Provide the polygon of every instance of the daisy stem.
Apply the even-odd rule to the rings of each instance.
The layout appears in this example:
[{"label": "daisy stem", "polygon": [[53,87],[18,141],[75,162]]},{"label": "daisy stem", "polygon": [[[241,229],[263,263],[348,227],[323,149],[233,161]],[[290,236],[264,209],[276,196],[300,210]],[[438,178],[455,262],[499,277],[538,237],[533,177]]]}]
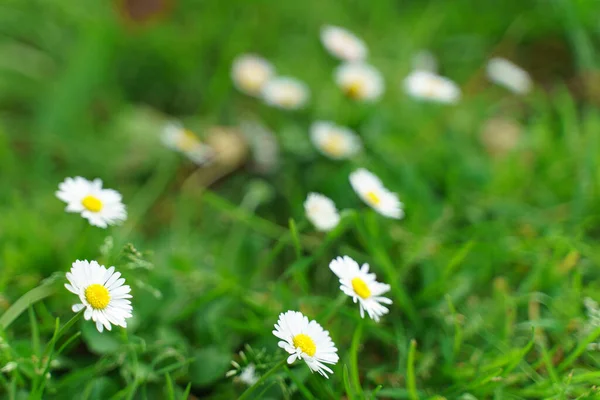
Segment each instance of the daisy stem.
[{"label": "daisy stem", "polygon": [[358,349],[360,345],[361,338],[365,320],[361,319],[354,333],[351,344],[350,351],[350,358],[351,376],[356,394],[360,396],[362,395],[362,390],[358,368]]},{"label": "daisy stem", "polygon": [[249,396],[273,374],[279,369],[285,365],[286,359],[284,358],[279,362],[272,367],[271,369],[261,376],[257,382],[246,390],[238,399],[239,400],[249,399]]}]

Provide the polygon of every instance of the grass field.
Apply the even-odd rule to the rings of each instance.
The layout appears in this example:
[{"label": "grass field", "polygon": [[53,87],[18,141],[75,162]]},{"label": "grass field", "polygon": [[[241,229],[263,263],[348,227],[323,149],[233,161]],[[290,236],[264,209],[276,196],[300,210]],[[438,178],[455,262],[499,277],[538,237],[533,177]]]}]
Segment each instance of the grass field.
[{"label": "grass field", "polygon": [[[260,377],[287,356],[272,333],[279,314],[294,309],[319,322],[335,342],[340,358],[328,380],[310,370],[303,361],[280,367],[252,388],[246,399],[600,399],[599,312],[587,297],[600,302],[600,213],[600,79],[597,56],[600,4],[585,0],[511,1],[335,1],[197,0],[147,1],[1,0],[0,7],[0,395],[1,399],[236,399],[250,387],[226,372],[252,363]],[[133,313],[127,327],[99,333],[92,322],[72,317],[75,297],[64,288],[65,274],[77,258],[115,266],[131,286]],[[385,94],[369,105],[348,100],[333,82],[333,70],[339,63],[319,43],[319,29],[327,23],[346,27],[365,40],[370,62],[384,74]],[[306,109],[296,111],[277,110],[237,91],[229,77],[233,59],[246,51],[263,55],[280,73],[304,80],[312,92]],[[60,181],[72,177],[98,178],[122,194],[129,216],[123,225],[100,229],[72,212],[55,196]],[[331,260],[344,254],[369,265],[380,281],[390,284],[391,311],[378,323],[361,316],[328,267]],[[419,101],[405,94],[402,81],[412,70],[413,56],[425,48],[437,57],[440,73],[459,84],[463,94],[458,104],[444,105]],[[215,165],[200,167],[162,145],[159,135],[166,121],[176,119],[206,139],[210,134],[227,157]],[[333,161],[316,152],[307,135],[312,121],[331,120],[356,130],[365,149],[351,160]],[[361,166],[375,173],[403,201],[406,216],[400,220],[387,219],[364,204],[351,188],[348,175]],[[236,127],[251,122],[272,129],[279,147],[278,167],[262,171],[247,153],[243,139],[222,139],[215,127]],[[492,56],[504,56],[529,71],[536,85],[528,95],[518,96],[486,80],[484,66]],[[324,193],[343,211],[341,223],[330,233],[317,232],[307,219],[302,205],[309,192]],[[508,144],[486,139],[491,120],[509,121],[515,134]]]}]

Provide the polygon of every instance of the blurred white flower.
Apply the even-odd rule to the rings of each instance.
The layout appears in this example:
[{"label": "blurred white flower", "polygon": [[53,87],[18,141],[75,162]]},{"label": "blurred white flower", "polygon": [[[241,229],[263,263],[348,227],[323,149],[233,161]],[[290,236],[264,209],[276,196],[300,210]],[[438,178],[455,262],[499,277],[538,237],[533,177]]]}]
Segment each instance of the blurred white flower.
[{"label": "blurred white flower", "polygon": [[109,225],[114,225],[119,224],[126,220],[127,214],[125,206],[122,202],[122,197],[117,191],[110,189],[102,189],[102,181],[99,179],[89,181],[81,177],[67,178],[63,182],[59,184],[59,189],[56,193],[57,197],[67,204],[66,211],[71,212],[80,213],[82,217],[88,220],[90,224],[98,227],[105,228]]},{"label": "blurred white flower", "polygon": [[320,33],[321,42],[330,54],[339,59],[346,61],[360,61],[366,58],[368,51],[364,41],[359,38],[351,32],[343,28],[335,26],[327,25],[322,28]]},{"label": "blurred white flower", "polygon": [[390,285],[377,282],[375,273],[369,273],[369,265],[366,263],[359,267],[358,263],[348,256],[343,256],[332,260],[329,266],[332,271],[339,279],[341,291],[353,299],[354,303],[359,303],[361,318],[364,318],[364,312],[366,311],[370,318],[378,322],[381,316],[388,313],[389,309],[380,303],[392,304],[392,299],[380,296],[391,289]]},{"label": "blurred white flower", "polygon": [[453,81],[433,73],[425,71],[414,71],[404,79],[404,89],[412,97],[444,103],[454,103],[458,101],[461,95],[460,89]]},{"label": "blurred white flower", "polygon": [[350,129],[345,127],[336,125],[332,122],[326,121],[317,121],[312,124],[310,130],[310,136],[313,144],[323,155],[336,160],[349,158],[355,155],[361,150],[362,146],[361,141],[358,135]]},{"label": "blurred white flower", "polygon": [[306,215],[310,222],[320,231],[329,231],[336,227],[340,220],[340,216],[333,201],[329,198],[319,193],[309,193],[304,203],[304,207]]},{"label": "blurred white flower", "polygon": [[19,365],[15,362],[11,361],[6,364],[1,368],[0,367],[0,372],[7,373],[11,372],[17,368],[18,366]]},{"label": "blurred white flower", "polygon": [[258,376],[256,373],[256,369],[254,364],[250,363],[244,368],[243,368],[241,373],[238,378],[241,382],[249,386],[251,386],[255,384],[258,380]]},{"label": "blurred white flower", "polygon": [[161,139],[164,145],[187,156],[191,161],[198,165],[204,165],[211,162],[215,155],[213,150],[210,146],[203,144],[201,140],[191,131],[183,127],[180,123],[174,122],[170,122],[165,125],[162,132]]},{"label": "blurred white flower", "polygon": [[309,322],[308,318],[301,313],[296,311],[289,311],[280,314],[273,334],[282,340],[278,342],[278,346],[291,354],[287,360],[288,364],[292,364],[296,359],[303,359],[313,373],[315,371],[328,379],[327,373],[333,373],[333,371],[324,364],[336,364],[339,359],[335,345],[329,336],[329,332],[323,329],[317,322],[313,320]]},{"label": "blurred white flower", "polygon": [[354,190],[362,200],[380,214],[389,218],[400,219],[404,217],[403,204],[399,200],[397,195],[385,188],[379,178],[366,169],[360,168],[350,174],[349,180]]},{"label": "blurred white flower", "polygon": [[86,320],[92,319],[95,323],[98,331],[103,332],[104,327],[110,331],[112,325],[126,327],[126,319],[132,317],[132,308],[130,300],[130,286],[124,285],[125,280],[112,266],[108,269],[94,261],[78,260],[72,264],[71,271],[65,274],[69,282],[65,286],[69,291],[77,295],[81,302],[72,306],[73,313],[85,309],[84,316]]},{"label": "blurred white flower", "polygon": [[335,70],[335,82],[342,90],[347,97],[355,100],[374,101],[380,98],[384,91],[384,81],[380,72],[374,67],[365,63],[358,62],[356,63],[344,63]]},{"label": "blurred white flower", "polygon": [[412,59],[412,66],[413,70],[420,71],[424,71],[432,73],[437,73],[438,68],[437,61],[434,55],[428,50],[421,50],[415,54]]},{"label": "blurred white flower", "polygon": [[262,98],[267,104],[279,108],[292,110],[301,108],[307,103],[309,96],[309,89],[303,82],[297,79],[289,77],[277,77],[269,80],[264,86],[262,92]]},{"label": "blurred white flower", "polygon": [[493,82],[504,87],[509,90],[517,94],[525,94],[531,90],[532,85],[532,81],[528,73],[518,66],[506,59],[497,57],[489,60],[486,69],[487,77]]},{"label": "blurred white flower", "polygon": [[268,61],[258,55],[250,54],[244,54],[239,56],[234,60],[231,73],[232,80],[237,88],[246,94],[258,97],[267,81],[274,75],[275,69]]}]

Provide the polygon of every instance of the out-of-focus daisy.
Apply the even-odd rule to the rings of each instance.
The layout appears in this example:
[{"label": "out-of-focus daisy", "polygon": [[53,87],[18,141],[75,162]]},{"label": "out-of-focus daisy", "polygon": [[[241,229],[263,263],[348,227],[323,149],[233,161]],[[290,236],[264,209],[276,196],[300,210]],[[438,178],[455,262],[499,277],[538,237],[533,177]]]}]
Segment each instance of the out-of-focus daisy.
[{"label": "out-of-focus daisy", "polygon": [[532,81],[528,73],[518,66],[506,59],[502,58],[492,58],[488,63],[486,67],[486,72],[488,77],[491,81],[508,89],[517,94],[525,94],[530,91],[532,85]]},{"label": "out-of-focus daisy", "polygon": [[371,101],[377,100],[384,93],[384,83],[383,78],[379,71],[374,67],[365,63],[358,62],[356,63],[346,63],[338,67],[335,71],[335,82],[342,90],[346,96],[354,100]]},{"label": "out-of-focus daisy", "polygon": [[122,197],[117,191],[110,189],[102,189],[102,181],[99,179],[89,181],[81,177],[66,178],[59,186],[56,196],[67,204],[66,211],[71,212],[80,213],[82,217],[86,218],[90,224],[98,227],[105,228],[109,225],[114,225],[119,224],[126,220],[127,214],[125,206],[122,202]]},{"label": "out-of-focus daisy", "polygon": [[251,386],[255,384],[258,380],[258,376],[256,372],[256,369],[254,364],[250,363],[244,368],[243,368],[241,373],[238,377],[239,381],[249,386]]},{"label": "out-of-focus daisy", "polygon": [[343,256],[332,260],[329,266],[338,278],[341,285],[340,290],[353,299],[354,303],[359,302],[361,318],[364,318],[364,312],[366,311],[370,318],[378,322],[381,316],[388,313],[389,309],[381,304],[392,304],[392,299],[380,296],[390,290],[390,285],[378,282],[374,273],[369,273],[369,265],[366,263],[359,267],[358,263],[348,256]]},{"label": "out-of-focus daisy", "polygon": [[114,267],[106,268],[95,261],[78,260],[73,263],[70,271],[65,275],[69,282],[65,286],[69,291],[79,296],[81,303],[73,304],[72,311],[78,312],[85,308],[84,319],[95,321],[98,332],[103,332],[104,327],[110,331],[112,325],[126,327],[126,319],[132,317],[132,308],[130,300],[130,286],[124,284],[126,279],[120,278],[121,274],[115,271]]},{"label": "out-of-focus daisy", "polygon": [[208,146],[202,143],[198,137],[191,131],[185,128],[180,124],[176,122],[169,122],[164,127],[161,138],[163,143],[168,147],[184,154],[192,161],[198,165],[203,165],[211,162],[214,155],[213,150]]},{"label": "out-of-focus daisy", "polygon": [[258,97],[267,81],[274,75],[275,69],[268,61],[258,55],[250,54],[245,54],[240,56],[239,56],[234,60],[231,73],[232,79],[236,87],[241,91],[247,94]]},{"label": "out-of-focus daisy", "polygon": [[360,168],[350,174],[349,180],[354,190],[363,201],[379,213],[389,218],[400,219],[404,216],[403,205],[399,200],[397,195],[384,187],[380,179],[366,169]]},{"label": "out-of-focus daisy", "polygon": [[329,198],[321,194],[315,193],[309,193],[304,203],[304,207],[306,215],[310,222],[320,231],[329,231],[336,227],[340,220],[340,216],[333,201]]},{"label": "out-of-focus daisy", "polygon": [[277,77],[269,80],[264,86],[262,92],[262,99],[268,104],[275,107],[292,110],[301,108],[307,103],[309,96],[309,91],[307,86],[301,81],[297,79],[289,77]]},{"label": "out-of-focus daisy", "polygon": [[460,88],[452,81],[448,79],[431,72],[417,70],[411,73],[404,81],[404,89],[409,95],[416,98],[446,103],[454,103],[458,101],[461,95]]},{"label": "out-of-focus daisy", "polygon": [[362,146],[360,139],[356,133],[346,127],[338,126],[331,122],[323,121],[319,121],[312,124],[310,131],[310,137],[315,147],[323,154],[333,159],[344,159],[352,157],[359,152]]},{"label": "out-of-focus daisy", "polygon": [[430,51],[426,50],[421,50],[415,54],[412,59],[412,64],[413,70],[422,71],[426,71],[432,73],[436,73],[438,68],[437,61],[434,55]]},{"label": "out-of-focus daisy", "polygon": [[336,364],[339,359],[335,345],[329,336],[329,332],[324,330],[317,322],[313,320],[309,322],[308,318],[301,313],[296,311],[288,311],[285,313],[281,313],[275,327],[273,334],[282,340],[278,342],[278,345],[290,354],[287,360],[288,364],[292,364],[297,359],[303,359],[306,363],[311,371],[315,371],[327,378],[327,373],[333,373],[333,371],[324,364]]},{"label": "out-of-focus daisy", "polygon": [[350,61],[360,61],[366,58],[368,51],[366,46],[362,39],[359,38],[351,32],[343,28],[335,26],[327,25],[322,28],[320,36],[322,43],[329,53],[341,60]]}]

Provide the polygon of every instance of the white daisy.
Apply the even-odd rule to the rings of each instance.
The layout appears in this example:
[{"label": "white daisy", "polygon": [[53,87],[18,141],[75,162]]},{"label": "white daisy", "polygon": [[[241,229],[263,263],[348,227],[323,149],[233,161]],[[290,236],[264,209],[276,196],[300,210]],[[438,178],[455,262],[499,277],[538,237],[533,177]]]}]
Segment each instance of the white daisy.
[{"label": "white daisy", "polygon": [[78,260],[72,264],[71,271],[65,274],[69,282],[65,286],[69,291],[79,296],[81,302],[72,306],[73,312],[78,312],[85,308],[84,317],[87,321],[91,319],[96,323],[96,327],[99,332],[103,332],[104,327],[110,331],[112,325],[126,327],[126,319],[132,317],[132,308],[130,300],[130,286],[124,285],[125,280],[112,266],[108,269],[94,261]]},{"label": "white daisy", "polygon": [[406,92],[412,97],[444,103],[454,103],[458,101],[461,95],[460,88],[452,81],[448,79],[431,72],[423,71],[413,71],[404,81],[404,87]]},{"label": "white daisy", "polygon": [[289,311],[280,314],[273,334],[282,340],[278,342],[278,346],[282,348],[290,354],[287,360],[288,364],[292,364],[297,359],[303,359],[306,363],[311,371],[315,371],[327,378],[326,372],[333,373],[333,371],[324,364],[336,364],[339,359],[335,345],[329,336],[329,332],[324,330],[317,322],[313,320],[309,322],[308,318],[299,312],[293,311]]},{"label": "white daisy", "polygon": [[345,95],[354,100],[373,101],[377,100],[384,93],[384,83],[383,78],[379,71],[374,67],[368,64],[359,62],[357,63],[346,63],[338,67],[335,71],[335,82],[341,88]]},{"label": "white daisy", "polygon": [[368,51],[366,46],[362,39],[359,38],[351,32],[343,28],[335,26],[327,25],[322,28],[320,36],[322,43],[329,53],[341,60],[350,61],[360,61],[366,58]]},{"label": "white daisy", "polygon": [[251,386],[255,384],[258,380],[258,376],[256,372],[256,369],[254,364],[250,363],[243,369],[241,373],[238,377],[239,381],[249,386]]},{"label": "white daisy", "polygon": [[360,151],[362,146],[359,136],[350,129],[342,126],[338,126],[331,122],[325,121],[319,121],[312,124],[310,131],[311,140],[316,148],[324,155],[334,159],[344,159],[352,157]]},{"label": "white daisy", "polygon": [[122,202],[122,197],[117,191],[110,189],[102,189],[102,181],[99,179],[89,181],[81,177],[66,178],[59,186],[56,196],[67,204],[66,211],[78,213],[89,221],[91,225],[105,228],[109,225],[119,224],[127,219],[127,214],[125,206]]},{"label": "white daisy", "polygon": [[370,318],[378,322],[381,316],[388,313],[389,309],[380,303],[392,304],[392,299],[380,296],[389,291],[390,285],[378,282],[374,273],[369,273],[369,266],[366,262],[360,269],[357,262],[348,256],[343,256],[332,260],[329,266],[339,279],[341,285],[340,290],[353,299],[354,303],[359,302],[361,318],[364,318],[364,312],[366,311]]},{"label": "white daisy", "polygon": [[528,73],[518,66],[506,59],[502,58],[492,58],[488,63],[486,67],[486,72],[488,77],[491,81],[508,89],[517,94],[525,94],[531,90],[532,85],[532,81]]},{"label": "white daisy", "polygon": [[269,105],[280,108],[293,110],[301,108],[307,103],[309,96],[309,91],[307,86],[301,81],[297,79],[289,77],[277,77],[269,80],[264,86],[262,92],[263,100]]},{"label": "white daisy", "polygon": [[340,216],[333,201],[329,198],[321,194],[315,193],[309,193],[304,203],[304,207],[306,215],[310,222],[320,231],[329,231],[336,227],[340,220]]},{"label": "white daisy", "polygon": [[366,169],[360,168],[350,174],[349,180],[354,190],[362,200],[379,213],[389,218],[400,219],[404,217],[403,204],[399,200],[397,195],[384,187],[380,179]]},{"label": "white daisy", "polygon": [[164,127],[161,138],[163,143],[168,147],[184,154],[192,161],[198,165],[203,165],[211,162],[214,156],[214,152],[212,148],[202,143],[198,137],[191,131],[183,127],[180,123],[174,122],[169,122]]},{"label": "white daisy", "polygon": [[268,61],[258,55],[250,54],[244,54],[236,58],[233,63],[231,74],[232,79],[236,87],[241,91],[247,94],[258,97],[260,94],[265,83],[274,75],[275,69]]}]

